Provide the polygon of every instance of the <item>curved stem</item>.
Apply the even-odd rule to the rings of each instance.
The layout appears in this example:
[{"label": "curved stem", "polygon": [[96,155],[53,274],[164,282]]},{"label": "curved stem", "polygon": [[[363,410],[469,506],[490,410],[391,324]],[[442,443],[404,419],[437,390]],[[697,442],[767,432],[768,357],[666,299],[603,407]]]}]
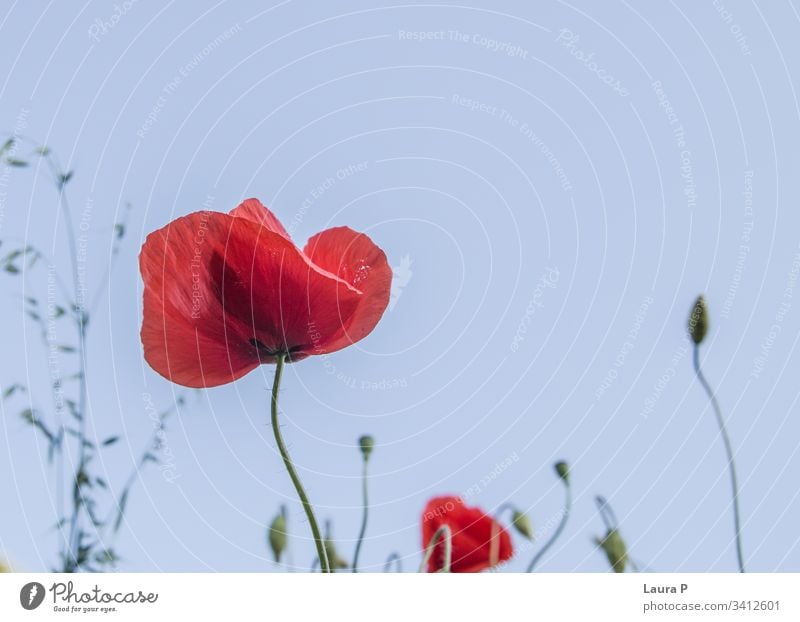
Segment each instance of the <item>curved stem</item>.
[{"label": "curved stem", "polygon": [[363,508],[362,522],[354,554],[352,570],[353,573],[358,572],[358,561],[367,526],[368,516],[368,458],[363,458],[362,479],[362,486]]},{"label": "curved stem", "polygon": [[385,573],[391,570],[393,563],[397,568],[397,572],[402,572],[402,560],[397,552],[392,552],[387,558],[384,565],[383,572]]},{"label": "curved stem", "polygon": [[422,562],[418,571],[423,573],[440,539],[444,541],[444,558],[442,567],[438,572],[450,572],[452,561],[452,534],[449,525],[442,525],[432,536],[426,548]]},{"label": "curved stem", "polygon": [[537,563],[559,538],[563,531],[567,523],[571,511],[572,503],[572,498],[571,485],[568,480],[563,480],[565,489],[565,503],[560,521],[555,531],[551,537],[534,557],[531,561],[526,572],[532,572]]},{"label": "curved stem", "polygon": [[503,502],[497,509],[494,514],[495,520],[499,521],[502,516],[506,511],[510,510],[513,512],[516,508],[512,503],[508,502]]},{"label": "curved stem", "polygon": [[739,503],[738,481],[736,473],[733,450],[722,413],[714,393],[702,372],[699,359],[699,346],[695,343],[693,354],[693,363],[696,374],[711,403],[723,441],[728,461],[732,493],[737,560],[740,572],[745,573],[741,539],[741,525]]},{"label": "curved stem", "polygon": [[286,354],[282,353],[276,356],[276,367],[271,400],[271,423],[275,439],[285,467],[300,499],[310,525],[321,567],[323,573],[330,573],[330,567],[321,533],[310,502],[292,462],[282,437],[278,419],[278,395]]},{"label": "curved stem", "polygon": [[612,508],[605,497],[598,495],[595,499],[599,513],[607,530],[607,531],[618,530],[619,524],[615,514]]}]

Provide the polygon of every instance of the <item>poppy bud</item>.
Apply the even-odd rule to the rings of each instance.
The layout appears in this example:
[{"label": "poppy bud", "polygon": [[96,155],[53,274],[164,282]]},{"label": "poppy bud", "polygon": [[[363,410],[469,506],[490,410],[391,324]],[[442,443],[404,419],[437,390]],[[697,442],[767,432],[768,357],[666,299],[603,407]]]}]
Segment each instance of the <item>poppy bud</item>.
[{"label": "poppy bud", "polygon": [[688,325],[688,331],[694,343],[698,345],[703,341],[708,329],[708,317],[706,303],[702,295],[697,298],[689,318]]},{"label": "poppy bud", "polygon": [[332,539],[328,538],[324,543],[326,554],[332,571],[339,569],[343,569],[348,567],[348,562],[339,556]]},{"label": "poppy bud", "polygon": [[324,539],[324,546],[331,572],[334,572],[338,569],[343,569],[348,567],[348,562],[339,556],[334,543],[331,533],[331,526],[330,522],[326,522],[326,531]]},{"label": "poppy bud", "polygon": [[558,461],[554,466],[556,472],[560,479],[562,479],[565,483],[569,483],[569,471],[570,471],[568,463],[564,461]]},{"label": "poppy bud", "polygon": [[373,437],[368,435],[364,435],[359,438],[359,443],[361,451],[365,461],[369,459],[371,453],[374,447],[375,442]]},{"label": "poppy bud", "polygon": [[286,519],[286,514],[285,507],[282,506],[280,512],[273,520],[268,531],[268,541],[276,562],[280,562],[281,553],[286,549],[287,544]]},{"label": "poppy bud", "polygon": [[512,524],[520,534],[529,540],[534,540],[534,531],[530,520],[526,513],[520,511],[515,509],[512,516]]},{"label": "poppy bud", "polygon": [[617,529],[609,529],[604,538],[596,538],[595,541],[605,552],[611,566],[616,573],[623,573],[628,563],[628,554],[626,545]]}]

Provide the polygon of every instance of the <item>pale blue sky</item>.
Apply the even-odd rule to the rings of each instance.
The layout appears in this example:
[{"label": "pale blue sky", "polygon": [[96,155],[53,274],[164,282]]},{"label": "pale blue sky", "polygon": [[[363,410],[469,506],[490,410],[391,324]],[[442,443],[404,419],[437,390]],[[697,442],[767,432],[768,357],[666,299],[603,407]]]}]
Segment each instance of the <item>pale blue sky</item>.
[{"label": "pale blue sky", "polygon": [[[572,462],[576,506],[566,533],[540,566],[549,571],[605,571],[609,566],[590,541],[603,529],[591,498],[603,493],[614,506],[635,560],[656,571],[734,571],[728,472],[713,416],[693,375],[684,324],[695,295],[706,292],[713,322],[703,354],[708,379],[718,390],[738,458],[746,560],[751,571],[800,571],[797,346],[800,310],[795,294],[800,241],[798,9],[789,2],[546,3],[282,2],[266,9],[253,2],[137,2],[117,13],[113,3],[7,2],[0,20],[0,126],[23,131],[50,145],[76,174],[70,185],[76,227],[85,222],[88,285],[100,284],[109,259],[114,224],[130,201],[130,222],[111,286],[91,324],[89,402],[98,437],[123,430],[126,440],[103,454],[110,479],[120,481],[151,431],[147,399],[167,405],[177,390],[145,365],[138,337],[141,289],[136,258],[143,236],[177,216],[205,207],[225,211],[252,195],[273,208],[300,243],[323,228],[345,224],[368,233],[408,273],[390,312],[358,347],[288,367],[282,397],[286,437],[321,518],[331,518],[342,553],[350,558],[360,519],[358,435],[371,432],[378,441],[371,463],[373,510],[361,563],[376,569],[393,550],[406,557],[407,570],[419,563],[419,513],[430,495],[471,491],[469,501],[490,510],[508,499],[529,510],[534,524],[546,538],[563,500],[551,463],[562,458]],[[314,557],[305,522],[266,425],[271,368],[264,367],[233,385],[190,395],[184,413],[168,425],[173,478],[151,466],[131,499],[128,525],[118,541],[124,571],[271,570],[263,526],[284,502],[289,506],[294,562],[306,566]],[[18,418],[23,400],[3,405],[0,549],[20,569],[44,570],[55,558],[50,472],[42,468],[41,446]],[[14,169],[3,180],[0,240],[27,239],[67,261],[65,239],[43,171]],[[21,311],[21,281],[4,277],[0,313],[5,330],[0,385],[30,377],[34,404],[47,408],[45,356]],[[520,552],[508,568],[523,570],[535,550],[515,538]],[[28,287],[45,296],[46,270],[31,275]]]}]

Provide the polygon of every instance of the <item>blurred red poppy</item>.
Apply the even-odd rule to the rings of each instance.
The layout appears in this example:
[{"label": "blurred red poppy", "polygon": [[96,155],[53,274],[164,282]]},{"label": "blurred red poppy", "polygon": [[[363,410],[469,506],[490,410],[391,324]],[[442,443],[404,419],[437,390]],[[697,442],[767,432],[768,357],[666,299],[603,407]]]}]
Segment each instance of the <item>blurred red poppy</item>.
[{"label": "blurred red poppy", "polygon": [[141,335],[145,358],[154,370],[171,381],[189,387],[210,387],[232,382],[264,363],[274,363],[278,354],[285,354],[291,363],[311,355],[331,353],[359,341],[373,330],[388,304],[392,274],[384,252],[365,235],[344,227],[331,228],[312,237],[301,252],[275,216],[256,199],[248,199],[228,214],[203,210],[177,219],[148,236],[140,253],[140,268],[144,284],[144,303]]},{"label": "blurred red poppy", "polygon": [[[490,516],[478,508],[465,506],[461,498],[454,496],[442,496],[430,500],[425,508],[422,519],[422,532],[423,548],[427,547],[437,530],[444,525],[449,526],[452,534],[452,554],[451,571],[459,573],[478,572],[494,566],[511,558],[514,552],[509,532]],[[442,569],[444,556],[444,544],[440,541],[436,546],[428,564],[428,572],[435,572]]]}]

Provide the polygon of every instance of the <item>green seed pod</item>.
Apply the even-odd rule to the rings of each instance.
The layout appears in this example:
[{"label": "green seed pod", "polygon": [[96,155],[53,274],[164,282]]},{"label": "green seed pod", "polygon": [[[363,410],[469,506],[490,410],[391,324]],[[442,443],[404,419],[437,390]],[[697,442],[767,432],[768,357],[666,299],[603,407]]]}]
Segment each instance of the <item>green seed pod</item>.
[{"label": "green seed pod", "polygon": [[624,572],[628,562],[628,554],[626,545],[617,529],[612,529],[607,532],[605,538],[595,538],[597,545],[603,549],[614,572],[619,573]]},{"label": "green seed pod", "polygon": [[708,316],[706,302],[702,295],[697,298],[689,318],[688,325],[688,331],[694,343],[698,345],[702,342],[707,333],[708,327]]},{"label": "green seed pod", "polygon": [[285,508],[282,507],[280,512],[273,520],[268,530],[268,542],[276,562],[280,562],[281,555],[287,546],[287,529]]},{"label": "green seed pod", "polygon": [[512,516],[512,524],[517,531],[524,537],[530,540],[534,540],[534,531],[529,517],[525,513],[515,509]]},{"label": "green seed pod", "polygon": [[359,443],[362,454],[365,461],[368,460],[371,454],[374,447],[375,442],[373,437],[368,435],[364,435],[359,438]]},{"label": "green seed pod", "polygon": [[569,484],[569,475],[570,471],[568,463],[564,461],[558,461],[554,466],[556,472],[560,479]]},{"label": "green seed pod", "polygon": [[348,562],[339,556],[334,543],[332,539],[326,537],[324,544],[325,549],[331,569],[334,573],[338,569],[348,568]]}]

